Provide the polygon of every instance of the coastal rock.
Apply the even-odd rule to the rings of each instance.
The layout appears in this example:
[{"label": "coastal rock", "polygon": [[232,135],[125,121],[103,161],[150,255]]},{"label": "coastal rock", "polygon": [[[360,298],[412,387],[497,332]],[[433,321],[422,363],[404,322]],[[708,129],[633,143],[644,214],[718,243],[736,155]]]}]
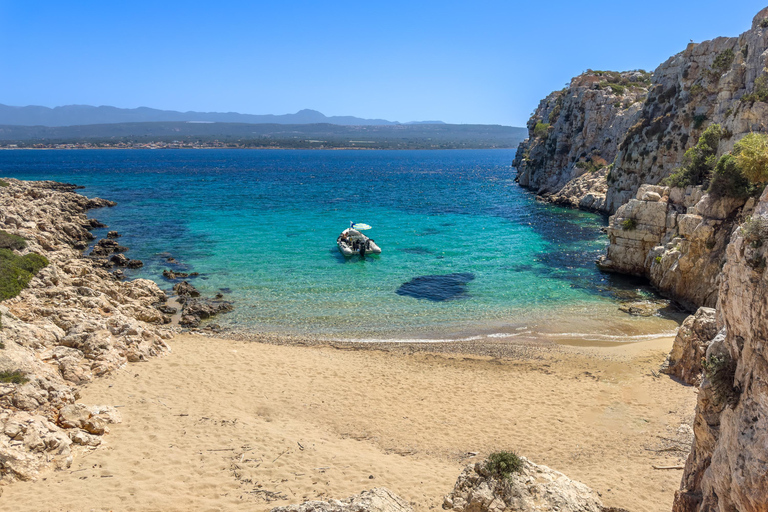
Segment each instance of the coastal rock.
[{"label": "coastal rock", "polygon": [[173,286],[173,291],[180,297],[200,297],[200,292],[192,285],[188,281],[183,281],[180,283],[178,283]]},{"label": "coastal rock", "polygon": [[121,235],[116,231],[109,231],[107,235],[107,238],[110,239],[115,239],[120,237],[123,235]]},{"label": "coastal rock", "polygon": [[[721,267],[728,239],[738,219],[733,213],[746,202],[729,198],[714,199],[698,190],[677,189],[643,184],[638,190],[637,197],[621,207],[610,219],[608,229],[609,245],[607,254],[599,259],[598,264],[603,270],[647,277],[658,290],[692,309],[702,306],[714,308],[717,300]],[[721,219],[683,212],[690,210],[710,213],[713,209],[717,211],[731,210],[727,218]],[[696,204],[690,205],[693,198],[699,198]],[[699,207],[706,203],[706,208]]]},{"label": "coastal rock", "polygon": [[679,329],[674,342],[672,350],[669,356],[667,366],[663,369],[664,373],[675,376],[687,384],[696,385],[700,383],[703,370],[701,364],[709,345],[718,333],[715,308],[699,308],[695,314],[688,316]]},{"label": "coastal rock", "polygon": [[[718,326],[725,329],[707,348],[706,356],[710,362],[715,355],[721,363],[714,366],[712,375],[706,375],[701,383],[694,424],[694,442],[685,469],[680,490],[676,495],[673,510],[677,512],[719,512],[724,510],[746,512],[762,512],[768,509],[768,461],[765,454],[768,443],[768,356],[765,349],[768,336],[768,272],[764,263],[768,253],[768,239],[761,244],[750,243],[739,228],[728,245],[717,311]],[[753,215],[768,217],[768,189],[761,197]],[[768,18],[767,9],[761,12],[762,19]]]},{"label": "coastal rock", "polygon": [[529,138],[519,145],[513,164],[518,171],[518,180],[521,186],[531,188],[538,194],[560,204],[602,211],[606,210],[605,196],[608,189],[609,166],[616,156],[619,144],[629,129],[635,122],[648,91],[650,74],[639,71],[621,73],[590,71],[572,79],[568,88],[552,93],[542,101],[528,122]]},{"label": "coastal rock", "polygon": [[564,475],[545,466],[535,464],[522,456],[523,466],[521,472],[513,473],[506,479],[501,479],[488,472],[483,463],[475,463],[467,466],[459,477],[452,492],[444,498],[443,509],[459,512],[534,512],[546,511],[575,512],[599,512],[603,510],[602,504],[596,493],[582,483],[570,479]]},{"label": "coastal rock", "polygon": [[[84,258],[75,246],[92,237],[85,229],[93,224],[86,216],[88,208],[115,205],[111,202],[88,199],[71,191],[69,187],[58,187],[45,183],[4,179],[10,186],[0,188],[0,229],[26,238],[28,251],[44,254],[49,262],[19,295],[2,303],[2,326],[0,340],[5,347],[0,355],[0,370],[19,370],[27,381],[19,384],[0,384],[0,426],[4,435],[0,435],[0,482],[33,478],[46,467],[66,467],[72,460],[73,446],[97,446],[100,437],[108,432],[108,424],[120,419],[116,410],[105,407],[89,407],[75,402],[79,386],[123,366],[130,361],[141,361],[167,352],[172,331],[161,326],[168,318],[155,307],[168,299],[154,282],[142,279],[120,282],[100,266],[111,262]],[[113,240],[103,240],[96,245],[111,257],[122,248]]]},{"label": "coastal rock", "polygon": [[375,488],[343,500],[310,501],[300,504],[273,508],[270,512],[412,512],[412,507],[404,500],[385,488]]}]

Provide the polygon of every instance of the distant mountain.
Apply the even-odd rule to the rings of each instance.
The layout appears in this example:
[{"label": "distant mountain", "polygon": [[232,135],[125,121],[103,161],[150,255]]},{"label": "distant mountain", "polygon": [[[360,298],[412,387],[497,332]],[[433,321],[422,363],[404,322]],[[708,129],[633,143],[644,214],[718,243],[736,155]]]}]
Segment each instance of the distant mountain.
[{"label": "distant mountain", "polygon": [[[316,124],[320,123],[355,126],[374,125],[397,125],[401,123],[380,119],[366,119],[350,116],[327,116],[315,110],[305,109],[294,114],[274,115],[256,115],[231,112],[222,113],[216,112],[182,112],[141,107],[129,109],[106,106],[70,105],[51,108],[39,106],[27,106],[19,107],[0,104],[0,125],[33,126],[50,126],[48,127],[145,122],[212,122],[258,124]],[[445,124],[440,121],[424,121],[405,124]]]}]

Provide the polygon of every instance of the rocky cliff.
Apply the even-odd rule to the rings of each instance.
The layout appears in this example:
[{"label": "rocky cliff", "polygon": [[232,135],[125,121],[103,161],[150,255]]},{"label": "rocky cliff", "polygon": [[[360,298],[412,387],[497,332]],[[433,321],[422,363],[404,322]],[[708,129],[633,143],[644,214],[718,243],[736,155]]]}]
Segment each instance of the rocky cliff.
[{"label": "rocky cliff", "polygon": [[636,121],[647,93],[651,75],[641,71],[620,73],[612,72],[589,71],[571,80],[568,88],[552,93],[542,101],[528,122],[529,138],[519,145],[514,163],[520,184],[531,189],[555,202],[595,210],[605,210],[605,196],[607,189],[608,166],[615,158],[619,144],[628,130]]},{"label": "rocky cliff", "polygon": [[45,256],[48,262],[18,295],[0,303],[0,483],[16,479],[33,479],[44,466],[67,467],[78,451],[98,446],[109,429],[108,424],[120,420],[118,412],[109,406],[77,404],[78,387],[131,361],[141,361],[168,351],[166,341],[173,332],[163,325],[170,320],[156,308],[165,302],[166,296],[153,281],[139,279],[125,283],[102,267],[103,262],[84,257],[75,246],[86,247],[93,237],[87,229],[96,223],[86,217],[87,210],[115,204],[73,193],[72,188],[51,182],[23,182],[6,178],[0,185],[0,229],[17,240],[24,239],[15,252],[21,255],[35,253]]},{"label": "rocky cliff", "polygon": [[700,389],[694,426],[695,438],[686,466],[680,491],[676,495],[674,512],[719,512],[728,511],[755,512],[768,510],[768,273],[765,266],[768,253],[768,191],[765,191],[756,209],[753,218],[763,220],[756,233],[743,227],[738,229],[728,245],[719,298],[718,325],[722,330],[707,347],[704,377]]},{"label": "rocky cliff", "polygon": [[[610,247],[599,263],[604,270],[646,276],[660,291],[693,309],[706,305],[684,323],[675,342],[667,372],[690,384],[701,383],[695,421],[695,438],[674,507],[675,512],[768,511],[768,359],[765,354],[768,331],[768,275],[765,268],[768,249],[768,192],[758,197],[759,186],[737,192],[716,181],[728,170],[724,155],[738,153],[741,142],[751,132],[766,132],[768,115],[768,7],[756,15],[749,30],[737,37],[719,38],[690,46],[654,70],[649,91],[618,144],[612,139],[596,149],[602,154],[615,154],[612,167],[606,168],[606,192],[597,209],[613,213],[608,230]],[[573,127],[555,123],[543,129],[544,118],[562,91],[545,99],[530,121],[531,138],[519,148],[516,161],[521,185],[532,187],[561,203],[586,207],[584,188],[558,157],[557,148],[568,145],[549,143],[574,135]],[[615,133],[617,124],[610,117],[596,130]],[[599,106],[585,101],[584,105],[602,112]]]}]

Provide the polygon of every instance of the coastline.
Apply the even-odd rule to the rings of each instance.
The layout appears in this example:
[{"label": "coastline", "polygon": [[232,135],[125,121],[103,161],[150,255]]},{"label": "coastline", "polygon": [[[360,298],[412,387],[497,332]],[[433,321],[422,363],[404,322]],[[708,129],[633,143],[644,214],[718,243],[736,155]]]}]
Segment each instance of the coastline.
[{"label": "coastline", "polygon": [[687,442],[695,395],[694,389],[650,373],[662,362],[672,342],[667,338],[609,348],[526,346],[527,356],[513,359],[455,353],[405,352],[377,348],[278,345],[183,334],[170,339],[171,352],[141,364],[130,364],[81,388],[83,403],[116,403],[124,421],[114,425],[99,449],[81,451],[67,470],[42,474],[38,482],[18,482],[4,488],[2,499],[18,505],[18,510],[139,510],[239,509],[268,510],[275,506],[317,498],[339,498],[382,485],[415,504],[416,511],[439,508],[463,466],[499,449],[512,449],[583,482],[602,494],[605,506],[631,506],[634,511],[654,511],[669,507],[679,480],[679,471],[655,471],[652,466],[678,464],[687,453],[666,450],[663,437]]}]

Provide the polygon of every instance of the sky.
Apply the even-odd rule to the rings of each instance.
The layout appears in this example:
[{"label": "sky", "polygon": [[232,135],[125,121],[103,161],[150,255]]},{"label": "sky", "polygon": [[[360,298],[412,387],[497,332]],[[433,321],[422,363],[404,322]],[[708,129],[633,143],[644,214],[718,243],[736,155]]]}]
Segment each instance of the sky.
[{"label": "sky", "polygon": [[419,120],[523,126],[541,99],[587,69],[652,70],[693,41],[736,35],[750,28],[752,18],[768,1],[743,0],[547,1],[486,0],[250,1],[72,1],[0,0],[0,103],[14,106],[79,104],[258,114],[285,114],[309,107],[329,115],[349,115],[405,122]]}]

